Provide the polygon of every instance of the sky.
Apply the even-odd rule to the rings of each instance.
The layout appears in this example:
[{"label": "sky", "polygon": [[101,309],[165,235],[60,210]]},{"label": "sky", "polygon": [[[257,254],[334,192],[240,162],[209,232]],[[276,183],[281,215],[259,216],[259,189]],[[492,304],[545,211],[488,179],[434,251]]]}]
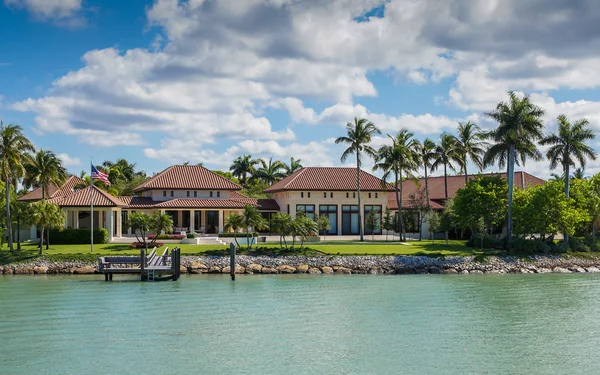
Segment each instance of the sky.
[{"label": "sky", "polygon": [[[237,155],[286,161],[293,157],[306,166],[340,166],[343,147],[333,141],[346,133],[344,126],[355,117],[366,117],[384,132],[372,140],[375,148],[388,142],[388,136],[406,127],[420,140],[429,137],[437,141],[442,132],[454,133],[459,122],[472,121],[485,129],[496,126],[485,114],[506,98],[508,89],[529,95],[534,103],[545,109],[546,134],[556,130],[556,117],[562,113],[572,120],[586,118],[596,133],[600,128],[600,9],[595,0],[130,0],[0,0],[0,120],[21,125],[36,147],[54,150],[73,174],[88,168],[90,159],[95,163],[124,157],[151,175],[177,162],[202,163],[210,169],[227,169]],[[526,163],[525,170],[541,177],[551,176],[547,160]],[[600,173],[600,160],[587,163],[586,174]],[[373,162],[367,159],[363,169],[370,171]],[[591,144],[600,151],[600,137]]]}]

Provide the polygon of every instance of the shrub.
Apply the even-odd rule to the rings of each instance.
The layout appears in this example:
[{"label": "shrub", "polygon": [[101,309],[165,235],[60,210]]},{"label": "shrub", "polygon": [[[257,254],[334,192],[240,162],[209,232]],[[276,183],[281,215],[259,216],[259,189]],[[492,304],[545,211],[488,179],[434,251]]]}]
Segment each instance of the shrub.
[{"label": "shrub", "polygon": [[147,238],[150,240],[155,239],[153,238],[164,240],[180,240],[186,237],[185,235],[177,234],[160,234],[157,236],[153,235],[149,235]]},{"label": "shrub", "polygon": [[191,233],[187,233],[186,238],[191,239],[197,238],[197,236],[195,232],[189,232]]},{"label": "shrub", "polygon": [[586,238],[585,243],[588,247],[589,245],[590,250],[596,252],[600,251],[600,240],[596,239],[595,241],[591,236]]},{"label": "shrub", "polygon": [[[50,229],[50,241],[54,244],[90,244],[90,228],[84,228],[74,229],[72,228],[60,229]],[[94,229],[94,244],[104,244],[108,243],[108,231],[102,227],[98,229]]]},{"label": "shrub", "polygon": [[[134,242],[129,245],[130,248],[136,248],[140,249],[142,248],[146,248],[146,244],[142,242]],[[151,248],[155,246],[157,247],[161,247],[165,244],[158,242],[156,242],[153,244],[148,243],[148,247]]]},{"label": "shrub", "polygon": [[[218,237],[228,238],[232,238],[234,237],[234,233],[219,233]],[[248,235],[247,233],[242,233],[238,232],[236,235],[236,237],[242,238],[243,237],[247,237]],[[251,232],[249,233],[249,237],[258,237],[259,234],[256,232]]]},{"label": "shrub", "polygon": [[544,242],[537,240],[529,240],[521,238],[515,238],[511,240],[511,252],[515,253],[524,254],[534,254],[547,253],[550,251],[550,247]]},{"label": "shrub", "polygon": [[[483,247],[489,249],[501,248],[502,246],[502,240],[489,236],[485,236],[483,239]],[[481,246],[481,239],[477,237],[472,237],[467,241],[466,246],[469,247],[476,248],[480,248]]]},{"label": "shrub", "polygon": [[569,250],[575,252],[589,252],[591,251],[590,246],[584,243],[581,239],[574,237],[570,237],[569,240]]}]

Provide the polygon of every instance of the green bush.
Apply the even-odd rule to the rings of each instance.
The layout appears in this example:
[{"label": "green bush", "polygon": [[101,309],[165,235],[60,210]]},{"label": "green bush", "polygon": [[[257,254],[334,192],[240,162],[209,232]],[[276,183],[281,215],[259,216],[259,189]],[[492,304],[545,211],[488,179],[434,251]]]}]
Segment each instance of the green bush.
[{"label": "green bush", "polygon": [[[492,249],[501,248],[502,246],[502,240],[489,236],[485,236],[483,239],[483,247],[487,249]],[[472,237],[467,241],[466,246],[469,247],[476,248],[480,248],[481,246],[481,239],[477,237]]]},{"label": "green bush", "polygon": [[[219,235],[217,236],[224,238],[232,238],[234,237],[234,233],[219,233]],[[240,237],[247,237],[248,235],[248,234],[244,232],[245,233],[238,233],[237,232],[236,237],[242,238]],[[249,237],[258,237],[258,232],[251,232],[250,234],[249,232]]]},{"label": "green bush", "polygon": [[550,252],[550,247],[544,242],[537,240],[529,240],[521,238],[515,238],[511,240],[511,247],[510,245],[511,252],[521,254],[535,254],[546,253]]},{"label": "green bush", "polygon": [[[54,229],[50,231],[50,244],[86,244],[90,243],[90,228],[84,228],[76,229],[70,228],[60,230]],[[102,227],[98,229],[94,229],[94,244],[104,244],[108,243],[108,231]]]},{"label": "green bush", "polygon": [[569,250],[575,252],[589,252],[591,251],[591,247],[584,243],[582,239],[574,237],[570,237],[569,240]]},{"label": "green bush", "polygon": [[197,236],[195,232],[189,232],[188,234],[187,232],[186,238],[188,239],[192,239],[197,238]]},{"label": "green bush", "polygon": [[589,247],[591,251],[596,252],[600,251],[600,239],[598,239],[594,240],[591,236],[585,239],[585,244]]}]

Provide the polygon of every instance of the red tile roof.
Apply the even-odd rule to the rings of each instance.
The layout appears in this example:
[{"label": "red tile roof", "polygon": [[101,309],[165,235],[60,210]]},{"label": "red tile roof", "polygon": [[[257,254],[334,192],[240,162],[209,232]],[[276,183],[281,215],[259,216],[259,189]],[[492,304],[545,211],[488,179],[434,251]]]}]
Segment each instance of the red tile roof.
[{"label": "red tile roof", "polygon": [[[47,202],[57,204],[62,207],[90,207],[90,186],[76,191],[66,196],[51,199]],[[125,205],[121,200],[100,189],[97,187],[92,185],[93,190],[92,195],[94,207],[124,207]]]},{"label": "red tile roof", "polygon": [[[442,209],[445,198],[445,191],[444,176],[428,177],[428,182],[430,202],[431,207],[435,209]],[[515,172],[515,187],[524,188],[531,186],[545,184],[544,180],[525,172]],[[425,178],[419,178],[417,184],[412,180],[405,180],[403,183],[403,192],[402,196],[403,202],[403,206],[407,206],[410,199],[410,195],[414,193],[418,188],[425,188]],[[453,198],[456,194],[457,190],[465,186],[465,182],[464,175],[447,176],[448,186],[448,194],[449,198]],[[469,180],[477,178],[481,175],[490,176],[499,176],[506,179],[506,173],[488,173],[484,174],[476,174],[467,176]],[[388,194],[388,206],[392,209],[397,209],[397,204],[394,193]]]},{"label": "red tile roof", "polygon": [[[49,185],[46,193],[48,198],[53,198],[62,197],[67,195],[73,192],[73,187],[78,184],[82,183],[85,184],[84,180],[76,176],[70,176],[60,188],[53,184]],[[42,199],[42,188],[37,188],[26,194],[18,198],[17,200],[22,201],[36,201]]]},{"label": "red tile roof", "polygon": [[[305,167],[271,186],[264,191],[268,193],[290,190],[296,191],[303,190],[332,191],[351,191],[356,190],[356,168],[332,167]],[[361,180],[360,185],[362,191],[384,191],[393,189],[392,185],[388,184],[382,186],[382,180],[373,175],[361,170],[360,175]]]},{"label": "red tile roof", "polygon": [[209,198],[177,198],[158,203],[154,205],[154,208],[160,209],[173,208],[199,208],[242,209],[246,204],[238,200]]},{"label": "red tile roof", "polygon": [[133,191],[138,192],[154,189],[179,189],[202,190],[241,190],[240,186],[221,176],[201,166],[193,165],[174,165],[155,175],[147,181],[135,188]]},{"label": "red tile roof", "polygon": [[279,211],[279,207],[274,199],[261,199],[249,198],[236,191],[231,191],[229,199],[212,198],[179,198],[166,201],[155,201],[148,197],[126,196],[119,196],[118,199],[130,209],[145,209],[186,208],[223,208],[240,209],[247,205],[255,206],[261,210],[270,211]]},{"label": "red tile roof", "polygon": [[125,205],[130,209],[138,209],[153,208],[158,202],[153,200],[149,197],[127,196],[118,196],[117,198]]},{"label": "red tile roof", "polygon": [[250,198],[243,195],[241,193],[232,191],[230,194],[230,199],[236,200],[249,205],[257,206],[259,210],[272,211],[279,211],[280,207],[274,199],[262,199]]}]

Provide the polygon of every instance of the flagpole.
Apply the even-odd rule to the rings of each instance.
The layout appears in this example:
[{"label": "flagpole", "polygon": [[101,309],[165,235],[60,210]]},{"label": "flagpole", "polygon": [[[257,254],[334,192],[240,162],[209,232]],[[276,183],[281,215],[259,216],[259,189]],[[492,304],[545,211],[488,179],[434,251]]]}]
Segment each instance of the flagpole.
[{"label": "flagpole", "polygon": [[[90,215],[91,221],[90,235],[91,243],[90,252],[93,252],[93,230],[94,225],[93,204],[93,197],[92,193],[93,185],[93,181],[91,173],[93,172],[90,168],[90,211],[91,217]],[[92,167],[93,167],[92,160],[90,160],[91,166]]]}]

